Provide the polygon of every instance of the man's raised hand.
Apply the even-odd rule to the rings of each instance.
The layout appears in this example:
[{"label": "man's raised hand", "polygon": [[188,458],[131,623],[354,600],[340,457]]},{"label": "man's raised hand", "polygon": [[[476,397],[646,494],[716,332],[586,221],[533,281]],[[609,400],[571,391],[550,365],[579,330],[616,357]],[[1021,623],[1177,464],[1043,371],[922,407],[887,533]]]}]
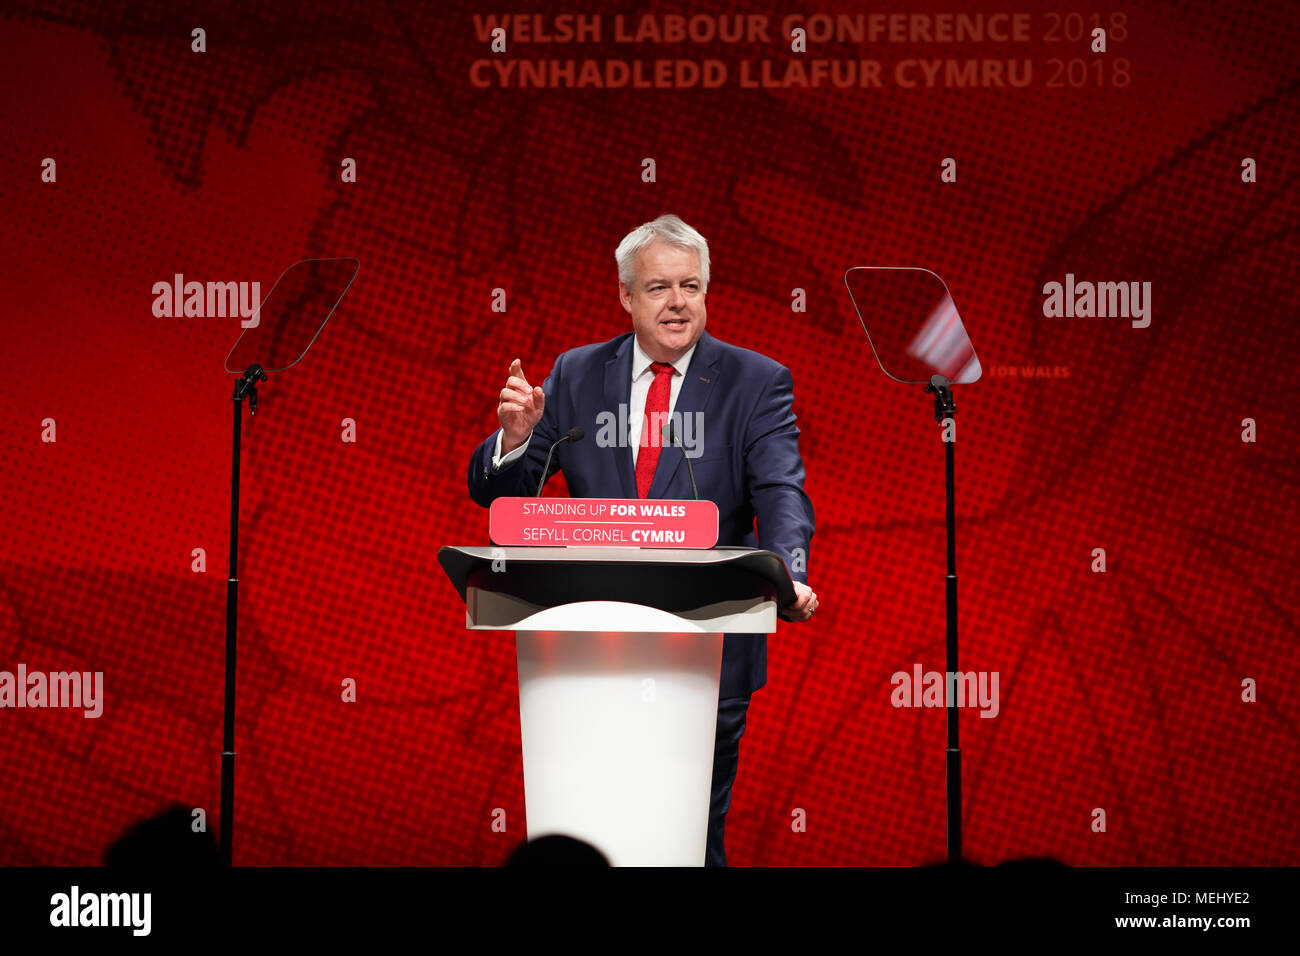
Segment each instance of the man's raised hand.
[{"label": "man's raised hand", "polygon": [[545,402],[543,388],[531,386],[524,375],[520,358],[516,358],[510,366],[506,387],[501,390],[498,408],[498,418],[503,431],[502,442],[502,454],[506,454],[523,444],[541,419]]}]

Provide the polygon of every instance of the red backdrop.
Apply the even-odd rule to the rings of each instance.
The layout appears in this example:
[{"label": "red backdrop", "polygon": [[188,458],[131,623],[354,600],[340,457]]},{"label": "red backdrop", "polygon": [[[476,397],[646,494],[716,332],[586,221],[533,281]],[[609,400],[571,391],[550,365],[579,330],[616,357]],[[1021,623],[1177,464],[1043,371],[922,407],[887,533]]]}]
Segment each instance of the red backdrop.
[{"label": "red backdrop", "polygon": [[[823,41],[796,55],[778,32],[784,15],[836,12],[834,5],[645,5],[652,13],[760,13],[771,19],[768,43],[618,43],[609,10],[578,1],[552,9],[510,2],[491,12],[606,13],[600,42],[522,42],[492,54],[468,7],[346,4],[15,4],[1,18],[0,299],[4,328],[0,669],[103,671],[105,713],[0,709],[0,863],[93,864],[124,826],[174,800],[218,818],[231,383],[221,364],[239,329],[235,318],[156,318],[152,284],[173,278],[270,283],[305,256],[357,256],[361,274],[304,364],[264,385],[257,417],[244,423],[237,862],[247,864],[496,864],[525,836],[513,643],[509,633],[466,633],[462,606],[434,559],[441,544],[485,544],[488,516],[466,496],[467,456],[494,427],[495,396],[514,356],[539,383],[561,350],[626,332],[611,251],[630,227],[675,211],[710,239],[709,332],[789,365],[817,525],[809,574],[823,607],[813,624],[783,625],[769,643],[769,685],[753,698],[727,830],[732,864],[912,864],[943,856],[943,711],[892,707],[891,673],[943,667],[942,450],[926,396],[880,375],[841,279],[849,265],[926,265],[947,280],[985,366],[985,380],[959,392],[958,485],[963,667],[1000,673],[999,716],[964,715],[967,851],[979,863],[1044,853],[1074,864],[1257,864],[1297,862],[1296,446],[1294,416],[1298,41],[1293,5],[1277,0],[1228,14],[1213,3],[1025,4],[1027,42]],[[729,74],[719,89],[477,88],[474,62],[719,59]],[[1152,282],[1152,323],[1043,316],[1043,284],[1078,279]],[[882,88],[743,88],[740,63],[801,57],[881,62]],[[924,60],[1030,60],[1032,81],[1023,88],[903,85]],[[1107,53],[1090,51],[1093,20],[1107,30]],[[957,182],[940,181],[943,158],[957,160]],[[792,289],[807,290],[807,312],[791,311]],[[1244,157],[1258,162],[1258,182],[1242,182]],[[343,158],[356,160],[356,183],[340,181]],[[206,53],[191,51],[193,28],[206,29]],[[193,548],[206,549],[206,573],[191,571]],[[341,441],[342,419],[355,419],[357,442]]]}]

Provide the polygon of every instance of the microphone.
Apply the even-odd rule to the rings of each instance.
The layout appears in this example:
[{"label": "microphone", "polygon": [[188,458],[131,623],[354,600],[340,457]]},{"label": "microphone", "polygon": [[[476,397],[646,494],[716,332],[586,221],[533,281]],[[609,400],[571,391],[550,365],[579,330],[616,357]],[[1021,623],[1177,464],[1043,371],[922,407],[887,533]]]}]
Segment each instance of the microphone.
[{"label": "microphone", "polygon": [[585,435],[583,427],[575,426],[552,445],[549,451],[535,497],[540,497],[549,472],[549,467],[556,448],[565,441],[580,441]]},{"label": "microphone", "polygon": [[673,422],[669,420],[664,429],[664,434],[670,445],[681,448],[687,465],[692,489],[695,500],[699,500],[698,490],[691,462],[691,458],[687,455],[684,446],[679,442]]}]

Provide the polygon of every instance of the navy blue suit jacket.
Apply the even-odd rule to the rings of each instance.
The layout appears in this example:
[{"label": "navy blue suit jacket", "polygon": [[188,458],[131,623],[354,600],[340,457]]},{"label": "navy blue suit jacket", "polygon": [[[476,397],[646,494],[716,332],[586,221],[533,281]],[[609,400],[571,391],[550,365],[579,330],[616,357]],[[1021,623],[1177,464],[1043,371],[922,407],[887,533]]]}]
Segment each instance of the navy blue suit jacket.
[{"label": "navy blue suit jacket", "polygon": [[[815,514],[803,487],[805,477],[793,410],[793,379],[788,368],[756,352],[720,342],[705,331],[698,341],[674,407],[675,414],[702,413],[702,436],[698,439],[678,423],[680,439],[690,452],[700,496],[716,502],[719,510],[719,544],[761,547],[781,557],[794,580],[805,583]],[[544,385],[545,409],[524,456],[492,473],[495,432],[475,450],[468,468],[468,487],[473,500],[486,508],[498,496],[534,496],[548,452],[555,441],[576,424],[586,431],[582,441],[565,443],[556,450],[548,476],[561,469],[573,497],[637,498],[631,445],[597,440],[603,426],[610,437],[610,418],[625,423],[618,411],[630,398],[634,333],[628,332],[607,342],[575,348],[560,355]],[[766,682],[766,635],[733,635],[725,637],[721,673],[720,698],[747,696]],[[682,448],[664,445],[648,498],[693,498]]]}]

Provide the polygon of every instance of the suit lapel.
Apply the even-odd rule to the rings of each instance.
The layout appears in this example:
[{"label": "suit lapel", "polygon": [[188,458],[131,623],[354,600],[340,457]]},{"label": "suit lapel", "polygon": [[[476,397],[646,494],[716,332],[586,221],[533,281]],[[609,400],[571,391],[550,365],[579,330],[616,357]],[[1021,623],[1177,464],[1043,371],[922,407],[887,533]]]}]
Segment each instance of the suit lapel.
[{"label": "suit lapel", "polygon": [[[679,432],[677,438],[678,442],[685,442],[681,432],[684,428],[679,423],[687,414],[703,413],[717,383],[720,352],[714,339],[705,331],[699,339],[673,410],[676,414],[674,420]],[[662,498],[682,464],[685,452],[679,447],[665,445],[661,452],[661,456],[648,494],[648,498]],[[702,497],[707,493],[701,489]]]},{"label": "suit lapel", "polygon": [[[618,414],[620,407],[626,407],[630,399],[633,335],[628,335],[613,357],[605,364],[604,391],[604,408],[615,415],[620,429],[626,429],[627,416]],[[616,466],[616,479],[620,490],[612,497],[637,498],[631,447],[627,443],[626,433],[618,436],[618,441],[613,450]]]}]

